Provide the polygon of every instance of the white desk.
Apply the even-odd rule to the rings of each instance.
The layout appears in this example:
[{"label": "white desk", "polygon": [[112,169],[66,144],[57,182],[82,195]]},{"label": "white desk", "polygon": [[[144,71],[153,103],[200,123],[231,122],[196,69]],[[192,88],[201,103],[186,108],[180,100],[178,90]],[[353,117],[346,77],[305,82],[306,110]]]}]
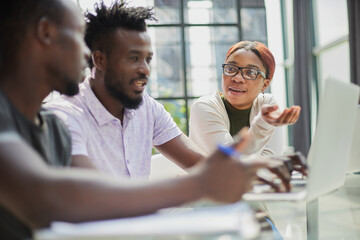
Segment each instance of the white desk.
[{"label": "white desk", "polygon": [[165,209],[165,212],[134,218],[109,220],[76,224],[62,223],[54,223],[51,228],[38,231],[36,233],[35,239],[40,240],[60,240],[105,239],[109,239],[113,240],[118,239],[220,239],[228,240],[235,239],[253,239],[258,236],[260,227],[254,217],[253,212],[250,207],[243,203],[236,203],[236,204],[213,206],[192,206],[196,208],[187,208]]},{"label": "white desk", "polygon": [[[320,198],[318,204],[318,227],[319,239],[334,240],[344,239],[347,240],[356,240],[360,239],[360,175],[351,174],[347,176],[345,185],[340,189]],[[307,239],[306,214],[306,202],[266,202],[270,214],[282,236],[287,240],[303,240]],[[152,236],[114,236],[100,239],[111,240],[120,239],[141,240],[145,239],[158,240],[196,240],[200,239],[221,240],[236,240],[241,238],[237,233],[218,233],[216,234],[202,234],[194,235],[190,234],[184,235]],[[49,234],[34,239],[41,240],[71,240],[98,239],[93,237],[80,238],[78,237],[59,237],[49,232]],[[272,239],[270,232],[263,232],[257,239]]]},{"label": "white desk", "polygon": [[[360,175],[349,174],[346,179],[346,183],[342,188],[320,198],[318,202],[318,227],[319,239],[323,240],[337,240],[341,239],[352,240],[356,240],[360,239]],[[306,214],[306,202],[266,202],[270,214],[283,237],[287,240],[303,240],[307,239]]]}]

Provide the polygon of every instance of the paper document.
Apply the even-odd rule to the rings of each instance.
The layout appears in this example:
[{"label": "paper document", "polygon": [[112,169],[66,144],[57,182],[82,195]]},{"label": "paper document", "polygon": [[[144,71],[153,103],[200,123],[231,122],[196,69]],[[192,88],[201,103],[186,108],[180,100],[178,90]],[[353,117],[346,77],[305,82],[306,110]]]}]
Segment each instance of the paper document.
[{"label": "paper document", "polygon": [[210,234],[236,232],[245,239],[250,239],[256,237],[260,231],[260,227],[254,216],[253,212],[249,206],[243,203],[237,203],[235,204],[207,207],[195,209],[185,209],[174,212],[161,212],[149,215],[137,217],[81,223],[76,224],[61,222],[54,222],[49,229],[41,230],[36,232],[36,239],[40,240],[47,239],[55,239],[46,236],[92,237],[123,236],[145,236],[189,234]]}]

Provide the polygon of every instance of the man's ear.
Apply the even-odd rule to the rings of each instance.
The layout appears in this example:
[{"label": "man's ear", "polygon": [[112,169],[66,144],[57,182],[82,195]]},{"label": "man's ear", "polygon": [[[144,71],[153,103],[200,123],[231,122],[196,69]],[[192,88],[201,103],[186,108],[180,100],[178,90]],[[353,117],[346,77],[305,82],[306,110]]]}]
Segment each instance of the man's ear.
[{"label": "man's ear", "polygon": [[35,30],[36,37],[39,41],[42,44],[46,45],[50,45],[53,41],[57,30],[55,25],[49,21],[47,17],[42,17],[38,22],[38,23]]},{"label": "man's ear", "polygon": [[264,92],[267,88],[269,85],[271,80],[267,79],[264,79],[264,81],[263,86],[261,91]]},{"label": "man's ear", "polygon": [[106,67],[106,58],[105,54],[101,51],[99,50],[95,50],[92,54],[92,61],[94,65],[98,70],[103,71]]}]

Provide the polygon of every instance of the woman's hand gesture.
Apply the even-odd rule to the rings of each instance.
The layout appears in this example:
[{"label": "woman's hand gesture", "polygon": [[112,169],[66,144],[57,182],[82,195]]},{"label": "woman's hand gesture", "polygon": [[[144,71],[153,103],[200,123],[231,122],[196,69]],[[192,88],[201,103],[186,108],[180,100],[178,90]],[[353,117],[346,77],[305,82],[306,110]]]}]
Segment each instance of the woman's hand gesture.
[{"label": "woman's hand gesture", "polygon": [[276,105],[266,105],[262,106],[261,111],[262,117],[265,121],[274,126],[291,125],[295,123],[298,119],[300,114],[301,108],[300,106],[293,106],[290,108],[285,108],[282,112],[280,111],[278,106]]}]

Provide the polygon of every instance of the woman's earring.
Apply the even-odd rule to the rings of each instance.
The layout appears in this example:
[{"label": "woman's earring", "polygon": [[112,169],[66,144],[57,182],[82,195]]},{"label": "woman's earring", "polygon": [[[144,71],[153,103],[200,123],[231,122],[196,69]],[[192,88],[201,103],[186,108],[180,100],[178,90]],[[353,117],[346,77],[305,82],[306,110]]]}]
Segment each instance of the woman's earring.
[{"label": "woman's earring", "polygon": [[264,102],[264,91],[262,92],[263,100]]}]

